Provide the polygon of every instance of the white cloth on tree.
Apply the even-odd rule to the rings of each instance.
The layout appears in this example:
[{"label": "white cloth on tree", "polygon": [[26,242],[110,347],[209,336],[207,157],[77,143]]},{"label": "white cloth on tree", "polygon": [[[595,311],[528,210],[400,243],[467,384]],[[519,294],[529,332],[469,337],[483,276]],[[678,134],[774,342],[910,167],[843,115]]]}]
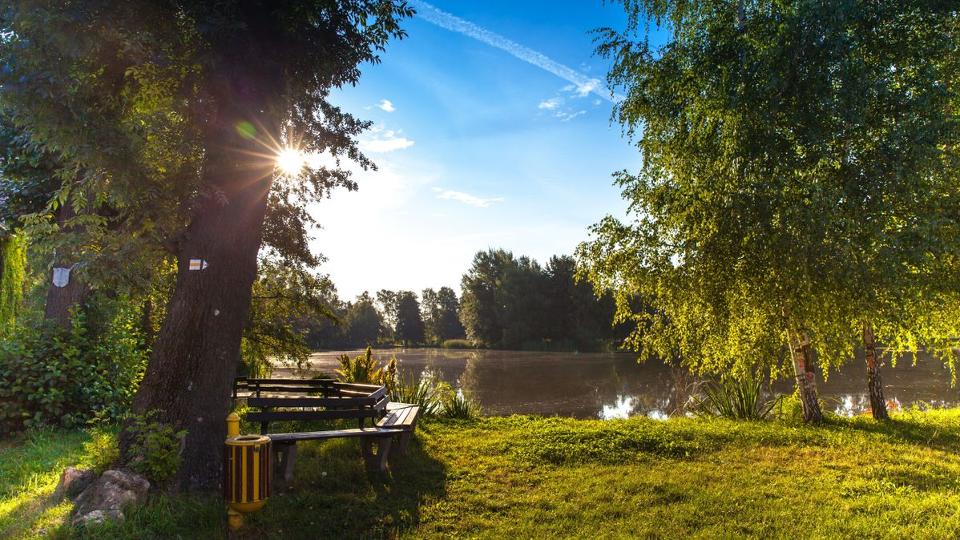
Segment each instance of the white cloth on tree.
[{"label": "white cloth on tree", "polygon": [[70,275],[73,266],[69,267],[70,268],[56,267],[53,270],[53,284],[57,287],[61,288],[65,287],[69,283]]}]

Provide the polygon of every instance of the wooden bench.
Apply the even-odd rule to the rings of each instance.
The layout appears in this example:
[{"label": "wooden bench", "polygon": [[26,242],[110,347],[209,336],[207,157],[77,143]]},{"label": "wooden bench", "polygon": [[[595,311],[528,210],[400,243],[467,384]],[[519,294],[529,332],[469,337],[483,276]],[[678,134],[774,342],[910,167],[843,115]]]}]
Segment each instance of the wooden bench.
[{"label": "wooden bench", "polygon": [[[274,462],[286,480],[291,480],[296,456],[296,442],[340,438],[360,438],[362,454],[369,468],[385,472],[389,461],[405,454],[419,414],[419,408],[413,405],[390,402],[384,387],[376,385],[344,383],[329,379],[257,379],[237,378],[234,387],[234,399],[246,399],[248,406],[261,409],[247,413],[246,420],[260,423],[261,433],[270,436],[274,453]],[[303,432],[269,433],[269,423],[279,421],[310,421],[332,419],[357,419],[358,428]],[[391,448],[396,438],[397,446],[391,458]]]},{"label": "wooden bench", "polygon": [[391,402],[387,404],[387,413],[383,418],[378,421],[376,425],[381,428],[393,430],[397,432],[396,438],[398,443],[397,453],[400,457],[406,455],[414,431],[416,427],[416,423],[419,416],[420,408],[415,405],[397,402]]}]

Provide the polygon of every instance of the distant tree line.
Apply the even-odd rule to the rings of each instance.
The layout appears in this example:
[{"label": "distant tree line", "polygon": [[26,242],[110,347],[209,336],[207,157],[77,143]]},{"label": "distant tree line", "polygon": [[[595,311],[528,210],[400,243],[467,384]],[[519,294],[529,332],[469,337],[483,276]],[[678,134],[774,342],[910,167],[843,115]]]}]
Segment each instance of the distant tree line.
[{"label": "distant tree line", "polygon": [[419,295],[412,291],[379,290],[374,296],[365,291],[353,301],[341,301],[332,288],[327,299],[333,318],[302,317],[295,324],[305,333],[307,345],[316,349],[358,348],[370,345],[437,346],[470,346],[490,348],[543,350],[601,350],[626,337],[627,329],[613,326],[615,303],[611,293],[597,295],[590,283],[577,281],[575,260],[569,256],[555,256],[543,267],[529,257],[517,257],[501,248],[477,252],[470,268],[462,278],[462,299],[451,287],[427,288]]},{"label": "distant tree line", "polygon": [[495,348],[573,350],[595,350],[624,337],[626,330],[612,326],[616,305],[611,294],[606,292],[598,296],[590,283],[576,280],[576,262],[571,256],[553,256],[543,268],[534,260],[527,257],[516,257],[509,251],[498,249],[476,253],[471,267],[462,279],[463,297],[461,301],[460,318],[469,339],[475,343]]}]

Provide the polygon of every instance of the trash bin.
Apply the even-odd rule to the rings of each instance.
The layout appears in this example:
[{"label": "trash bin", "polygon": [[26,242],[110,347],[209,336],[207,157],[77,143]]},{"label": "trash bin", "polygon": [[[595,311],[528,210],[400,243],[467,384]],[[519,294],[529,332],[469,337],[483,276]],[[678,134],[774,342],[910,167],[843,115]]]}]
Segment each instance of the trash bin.
[{"label": "trash bin", "polygon": [[242,513],[255,512],[262,508],[271,492],[272,479],[271,454],[271,443],[269,437],[261,435],[241,435],[228,438],[225,443],[224,452],[224,480],[223,484],[224,496],[232,510]]}]

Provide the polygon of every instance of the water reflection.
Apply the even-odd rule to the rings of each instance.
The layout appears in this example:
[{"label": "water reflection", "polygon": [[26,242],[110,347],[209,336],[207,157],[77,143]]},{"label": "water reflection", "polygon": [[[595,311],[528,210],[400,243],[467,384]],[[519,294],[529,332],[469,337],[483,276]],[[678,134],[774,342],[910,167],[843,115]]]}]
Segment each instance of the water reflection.
[{"label": "water reflection", "polygon": [[[632,354],[541,353],[506,351],[468,351],[429,349],[376,351],[384,359],[395,353],[405,378],[413,374],[418,378],[426,369],[480,403],[486,415],[531,414],[610,419],[642,415],[659,419],[683,413],[695,380],[686,370],[654,362],[638,365]],[[960,403],[960,390],[950,387],[950,374],[939,361],[921,357],[915,367],[908,361],[902,361],[894,368],[884,367],[885,393],[891,409],[920,405],[928,407],[954,406]],[[870,410],[861,361],[852,362],[820,384],[821,393],[830,410],[847,417]],[[311,359],[313,370],[332,373],[338,365],[337,358],[343,351],[316,353]],[[790,380],[774,384],[774,391],[788,393],[792,391]]]},{"label": "water reflection", "polygon": [[610,419],[627,418],[633,415],[635,398],[628,396],[618,395],[616,404],[610,405],[603,405],[599,414],[600,418],[606,420]]}]

